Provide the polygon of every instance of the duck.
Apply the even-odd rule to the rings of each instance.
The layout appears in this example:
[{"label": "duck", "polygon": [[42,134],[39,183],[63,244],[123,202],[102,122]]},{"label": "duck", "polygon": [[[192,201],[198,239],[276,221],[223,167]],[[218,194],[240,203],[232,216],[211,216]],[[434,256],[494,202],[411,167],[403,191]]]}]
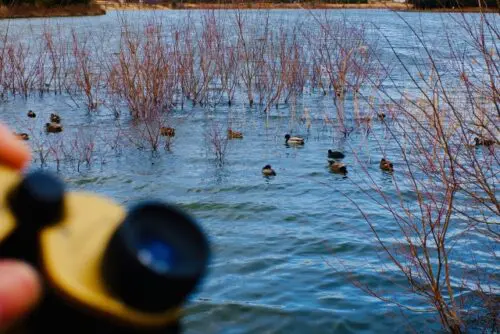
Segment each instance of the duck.
[{"label": "duck", "polygon": [[302,137],[294,136],[293,137],[288,134],[286,134],[285,137],[285,143],[288,144],[300,145],[304,145],[304,140]]},{"label": "duck", "polygon": [[29,135],[26,133],[14,133],[14,134],[18,139],[25,140],[25,141],[29,140]]},{"label": "duck", "polygon": [[331,159],[341,159],[345,158],[345,154],[341,152],[337,151],[333,151],[329,149],[328,152],[328,158]]},{"label": "duck", "polygon": [[46,130],[49,133],[57,133],[62,132],[63,128],[61,124],[52,122],[51,123],[47,123],[45,124]]},{"label": "duck", "polygon": [[333,161],[329,161],[329,166],[331,171],[335,173],[344,174],[344,175],[348,173],[347,169],[344,163]]},{"label": "duck", "polygon": [[29,110],[27,114],[28,117],[31,118],[35,118],[36,116],[35,112],[34,112],[31,110]]},{"label": "duck", "polygon": [[243,137],[242,133],[237,131],[233,131],[232,129],[228,129],[228,139],[242,139]]},{"label": "duck", "polygon": [[54,113],[51,113],[50,118],[51,123],[55,123],[59,124],[61,121],[61,120],[60,116]]},{"label": "duck", "polygon": [[380,162],[380,167],[382,170],[391,172],[394,171],[393,164],[388,160],[384,158],[382,158]]},{"label": "duck", "polygon": [[262,169],[262,174],[266,176],[276,176],[276,172],[272,169],[271,165],[267,164],[269,165],[265,165]]},{"label": "duck", "polygon": [[162,136],[173,137],[175,136],[175,130],[174,128],[166,127],[161,127],[160,129],[160,133]]},{"label": "duck", "polygon": [[495,144],[495,141],[492,139],[481,138],[475,137],[474,139],[476,147],[477,146],[491,146]]},{"label": "duck", "polygon": [[372,119],[373,118],[369,115],[364,115],[366,116],[361,116],[355,119],[360,123],[364,123],[368,124],[371,123]]}]

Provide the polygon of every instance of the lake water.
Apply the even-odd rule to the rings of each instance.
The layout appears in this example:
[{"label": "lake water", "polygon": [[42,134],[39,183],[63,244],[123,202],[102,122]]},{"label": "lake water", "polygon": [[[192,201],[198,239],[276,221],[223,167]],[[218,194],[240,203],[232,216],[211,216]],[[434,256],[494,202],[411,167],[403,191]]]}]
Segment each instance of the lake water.
[{"label": "lake water", "polygon": [[[391,237],[397,228],[388,213],[368,197],[371,182],[366,173],[389,194],[395,192],[395,180],[399,181],[403,198],[409,201],[416,200],[410,186],[405,185],[399,148],[388,136],[381,122],[373,121],[372,135],[366,136],[360,128],[343,141],[323,121],[324,115],[334,116],[332,99],[318,94],[304,94],[293,107],[282,104],[267,117],[255,107],[249,107],[243,93],[230,108],[223,103],[215,108],[189,107],[174,110],[172,122],[177,131],[170,152],[161,149],[157,155],[127,142],[133,127],[125,112],[119,123],[107,109],[90,115],[81,104],[78,108],[67,95],[50,95],[12,98],[0,104],[0,119],[17,131],[30,131],[33,150],[37,153],[36,143],[62,142],[69,145],[74,138],[83,138],[97,147],[91,166],[62,162],[59,172],[72,190],[88,190],[104,194],[125,205],[146,199],[157,198],[177,204],[195,216],[209,235],[213,253],[208,276],[200,289],[190,300],[184,321],[187,333],[335,333],[410,332],[412,328],[420,332],[432,332],[440,329],[435,313],[408,312],[369,295],[354,284],[358,282],[402,303],[425,311],[428,307],[407,290],[405,280],[382,253],[362,214],[348,199],[353,199],[383,233],[389,245],[395,247],[403,241]],[[352,22],[366,25],[370,34],[384,33],[403,60],[414,65],[422,60],[422,52],[402,17],[424,33],[431,49],[439,50],[444,41],[443,26],[454,24],[449,14],[403,13],[401,18],[389,11],[379,10],[328,11],[328,17],[346,17]],[[73,26],[78,32],[90,31],[107,36],[103,43],[114,43],[120,35],[119,13],[111,11],[102,17],[18,20],[11,21],[9,29],[23,31],[27,40],[44,26],[63,25],[66,32]],[[244,139],[229,141],[224,164],[220,166],[214,162],[207,133],[215,124],[225,124],[229,114],[234,129],[244,132]],[[152,14],[165,23],[177,23],[198,12],[171,11],[155,12],[121,12],[128,21],[141,26]],[[278,10],[269,12],[271,22],[297,23],[314,26],[314,20],[307,11]],[[457,244],[457,254],[463,255],[472,250],[493,271],[500,269],[494,259],[479,250],[484,237],[475,234],[468,246]],[[349,172],[346,177],[328,172],[327,149],[344,150]],[[54,110],[62,116],[65,130],[62,134],[48,136],[43,133],[43,125]],[[307,139],[303,148],[285,147],[285,133],[302,135]],[[396,171],[394,177],[381,171],[378,164],[383,154],[393,159]],[[261,167],[270,163],[278,174],[268,180],[261,175]],[[384,41],[381,57],[393,62],[393,52]],[[311,116],[310,128],[299,118],[307,108]],[[122,143],[120,151],[104,148],[114,141]],[[37,119],[27,119],[25,115],[30,108],[38,113]],[[56,170],[54,159],[51,155],[46,168]],[[33,169],[41,165],[36,154]],[[246,15],[264,15],[258,11]],[[401,87],[407,83],[396,79]],[[383,153],[378,142],[383,141]],[[216,14],[231,15],[229,11]]]}]

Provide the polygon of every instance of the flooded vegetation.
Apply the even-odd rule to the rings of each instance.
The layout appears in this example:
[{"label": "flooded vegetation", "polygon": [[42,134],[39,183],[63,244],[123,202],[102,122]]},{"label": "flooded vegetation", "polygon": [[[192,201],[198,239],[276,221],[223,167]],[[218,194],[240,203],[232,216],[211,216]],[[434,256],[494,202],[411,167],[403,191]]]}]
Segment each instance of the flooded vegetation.
[{"label": "flooded vegetation", "polygon": [[0,116],[33,150],[32,168],[47,168],[59,172],[73,189],[96,191],[125,204],[141,199],[158,198],[179,204],[195,216],[210,234],[214,255],[208,279],[187,307],[186,332],[194,333],[285,332],[387,332],[396,329],[497,332],[499,292],[499,158],[498,151],[500,118],[498,16],[487,14],[432,14],[350,10],[180,11],[166,12],[113,12],[94,18],[1,21],[0,29]]}]

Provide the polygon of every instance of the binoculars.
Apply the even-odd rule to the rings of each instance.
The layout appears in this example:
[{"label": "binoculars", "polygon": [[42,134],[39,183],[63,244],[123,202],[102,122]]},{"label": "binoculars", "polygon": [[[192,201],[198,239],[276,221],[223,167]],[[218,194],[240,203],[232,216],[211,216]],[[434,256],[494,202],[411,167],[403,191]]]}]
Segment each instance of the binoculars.
[{"label": "binoculars", "polygon": [[180,333],[182,329],[181,321],[182,305],[200,284],[207,271],[210,254],[208,238],[194,219],[175,206],[154,200],[140,202],[126,209],[105,197],[90,193],[66,190],[63,181],[49,172],[38,170],[23,175],[0,165],[0,258],[13,258],[27,261],[37,268],[43,277],[44,291],[42,300],[38,306],[23,322],[20,330],[24,333],[54,332],[73,333]]}]

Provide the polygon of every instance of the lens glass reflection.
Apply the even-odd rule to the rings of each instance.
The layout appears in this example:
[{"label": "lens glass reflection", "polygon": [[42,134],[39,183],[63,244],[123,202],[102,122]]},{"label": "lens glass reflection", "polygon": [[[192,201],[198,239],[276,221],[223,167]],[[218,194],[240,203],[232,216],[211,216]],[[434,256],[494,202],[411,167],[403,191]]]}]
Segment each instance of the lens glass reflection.
[{"label": "lens glass reflection", "polygon": [[138,257],[139,261],[150,268],[161,274],[165,273],[171,270],[176,264],[176,258],[174,249],[164,242],[158,240],[152,239],[147,240],[143,240],[138,246]]}]

